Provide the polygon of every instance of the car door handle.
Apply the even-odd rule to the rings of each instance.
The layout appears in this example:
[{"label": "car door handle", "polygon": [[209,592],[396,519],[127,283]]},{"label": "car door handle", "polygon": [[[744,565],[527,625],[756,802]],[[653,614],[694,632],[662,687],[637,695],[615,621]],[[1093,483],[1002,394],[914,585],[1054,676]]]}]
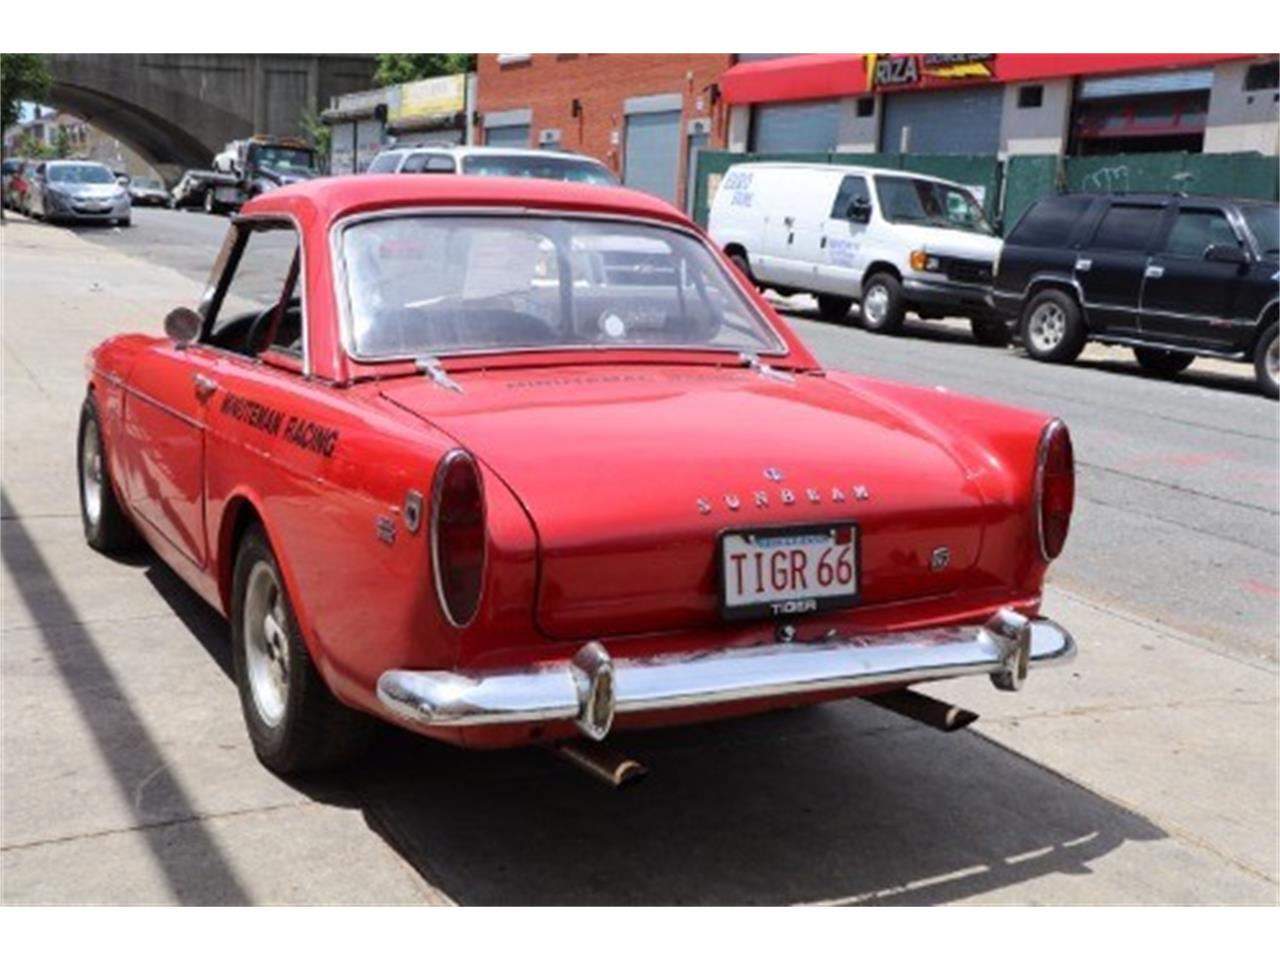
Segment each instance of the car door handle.
[{"label": "car door handle", "polygon": [[218,382],[209,377],[198,373],[193,376],[194,387],[197,398],[202,402],[207,401],[210,396],[218,389]]},{"label": "car door handle", "polygon": [[820,248],[824,249],[827,245],[827,238],[825,235],[820,238]]},{"label": "car door handle", "polygon": [[1075,264],[1075,270],[1078,272],[1087,272],[1091,269],[1092,265],[1091,259],[1083,258],[1078,258]]},{"label": "car door handle", "polygon": [[1145,270],[1145,276],[1152,279],[1161,278],[1164,274],[1164,269],[1162,266],[1154,265],[1148,265]]}]

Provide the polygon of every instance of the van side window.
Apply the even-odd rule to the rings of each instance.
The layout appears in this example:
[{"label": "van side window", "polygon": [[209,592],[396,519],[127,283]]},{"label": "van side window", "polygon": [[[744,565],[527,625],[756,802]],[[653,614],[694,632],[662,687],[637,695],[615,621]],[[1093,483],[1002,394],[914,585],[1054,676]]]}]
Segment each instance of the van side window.
[{"label": "van side window", "polygon": [[864,176],[845,176],[842,181],[831,210],[829,218],[844,220],[848,219],[848,210],[851,203],[856,199],[862,199],[869,204],[870,196],[866,180]]},{"label": "van side window", "polygon": [[1091,246],[1102,250],[1123,251],[1145,251],[1163,212],[1161,207],[1114,204],[1104,215],[1096,230]]},{"label": "van side window", "polygon": [[1066,245],[1079,218],[1089,207],[1092,201],[1088,196],[1071,195],[1045,198],[1034,204],[1020,219],[1008,237],[1008,242],[1025,246],[1058,247]]},{"label": "van side window", "polygon": [[1178,214],[1164,246],[1164,252],[1173,256],[1201,259],[1210,245],[1239,246],[1239,242],[1226,217],[1218,210],[1203,209],[1195,210],[1181,209]]}]

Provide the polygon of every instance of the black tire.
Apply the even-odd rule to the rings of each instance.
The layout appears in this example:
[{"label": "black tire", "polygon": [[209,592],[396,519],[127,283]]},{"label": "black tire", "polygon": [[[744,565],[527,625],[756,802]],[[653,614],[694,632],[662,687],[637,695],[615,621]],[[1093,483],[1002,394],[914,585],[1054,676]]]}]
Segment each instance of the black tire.
[{"label": "black tire", "polygon": [[119,226],[123,228],[128,228],[132,226],[131,218],[125,218],[118,221]]},{"label": "black tire", "polygon": [[1269,328],[1260,335],[1254,351],[1254,361],[1255,375],[1262,393],[1273,399],[1280,397],[1280,385],[1277,368],[1280,364],[1280,341],[1278,341],[1278,333],[1280,326],[1273,322]]},{"label": "black tire", "polygon": [[984,346],[1001,347],[1007,346],[1011,340],[1011,333],[1007,324],[1002,321],[988,318],[971,318],[971,331],[976,342]]},{"label": "black tire", "polygon": [[735,250],[728,254],[728,258],[750,283],[759,289],[759,285],[755,279],[748,259],[745,253],[741,251]]},{"label": "black tire", "polygon": [[[1078,357],[1086,342],[1087,334],[1079,307],[1074,298],[1061,290],[1049,289],[1038,293],[1026,304],[1021,324],[1021,337],[1028,355],[1037,360],[1054,363],[1070,363]],[[1040,332],[1037,324],[1043,325],[1051,323],[1061,327],[1056,335]]]},{"label": "black tire", "polygon": [[[303,641],[276,559],[260,525],[249,526],[239,544],[234,569],[231,608],[233,665],[244,717],[256,755],[265,766],[280,774],[333,768],[351,761],[364,751],[374,728],[373,719],[338,702],[315,667]],[[263,576],[274,580],[271,606],[283,614],[280,632],[275,637],[275,654],[250,652],[248,645],[268,633],[265,627],[247,627],[246,609],[254,615],[261,596],[256,591],[273,588]],[[267,664],[283,666],[284,688],[276,715],[260,702],[250,677],[251,670],[266,669]],[[255,582],[255,593],[250,597],[251,577]],[[264,643],[257,648],[264,651],[273,644]]]},{"label": "black tire", "polygon": [[867,331],[893,335],[901,331],[905,317],[905,306],[901,285],[898,279],[890,273],[880,272],[869,277],[863,285],[860,313],[862,325]]},{"label": "black tire", "polygon": [[[82,405],[77,440],[77,471],[81,516],[86,542],[94,549],[106,554],[116,554],[126,552],[138,546],[140,541],[137,530],[117,499],[106,453],[98,410],[94,396],[89,394]],[[96,480],[96,510],[93,509],[91,480]]]},{"label": "black tire", "polygon": [[1134,352],[1137,363],[1147,372],[1160,377],[1171,377],[1183,371],[1190,366],[1194,359],[1194,355],[1190,354],[1149,347],[1134,347]]},{"label": "black tire", "polygon": [[206,189],[202,201],[202,205],[205,213],[214,216],[219,215],[220,209],[213,188]]},{"label": "black tire", "polygon": [[822,319],[829,322],[842,322],[846,319],[853,302],[852,298],[825,294],[818,294],[817,298],[818,310]]}]

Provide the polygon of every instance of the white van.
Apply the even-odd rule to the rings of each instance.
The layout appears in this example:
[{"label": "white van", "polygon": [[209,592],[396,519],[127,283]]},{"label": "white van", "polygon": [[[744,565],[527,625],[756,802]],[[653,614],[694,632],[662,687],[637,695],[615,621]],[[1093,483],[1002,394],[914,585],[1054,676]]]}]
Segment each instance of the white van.
[{"label": "white van", "polygon": [[365,173],[465,174],[469,175],[530,177],[611,186],[619,185],[619,179],[603,164],[591,157],[560,151],[478,146],[425,145],[388,149],[378,153]]},{"label": "white van", "polygon": [[815,294],[824,319],[842,320],[854,301],[859,301],[862,325],[873,332],[897,333],[909,308],[926,320],[959,315],[970,319],[976,340],[998,346],[1008,342],[1008,329],[993,316],[988,298],[1000,242],[970,190],[956,183],[902,171],[853,166],[792,163],[751,163],[732,166],[721,180],[710,209],[709,235],[753,282],[784,295],[800,292]]}]

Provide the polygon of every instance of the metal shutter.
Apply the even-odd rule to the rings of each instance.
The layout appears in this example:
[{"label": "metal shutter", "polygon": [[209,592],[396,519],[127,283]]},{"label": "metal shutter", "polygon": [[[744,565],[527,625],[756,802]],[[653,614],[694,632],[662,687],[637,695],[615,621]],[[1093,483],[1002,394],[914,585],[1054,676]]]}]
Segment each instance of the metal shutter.
[{"label": "metal shutter", "polygon": [[837,149],[839,134],[839,100],[825,100],[794,103],[762,104],[755,107],[752,115],[751,147],[753,151],[766,153],[783,152],[829,152]]},{"label": "metal shutter", "polygon": [[944,91],[894,94],[885,97],[881,152],[891,154],[901,153],[903,130],[909,128],[908,154],[994,155],[999,151],[1003,97],[1003,87],[999,85],[982,85]]},{"label": "metal shutter", "polygon": [[650,193],[672,203],[676,203],[681,133],[681,112],[677,110],[629,114],[626,118],[624,169],[624,185]]},{"label": "metal shutter", "polygon": [[513,148],[530,148],[531,125],[526,124],[485,128],[485,145]]}]

